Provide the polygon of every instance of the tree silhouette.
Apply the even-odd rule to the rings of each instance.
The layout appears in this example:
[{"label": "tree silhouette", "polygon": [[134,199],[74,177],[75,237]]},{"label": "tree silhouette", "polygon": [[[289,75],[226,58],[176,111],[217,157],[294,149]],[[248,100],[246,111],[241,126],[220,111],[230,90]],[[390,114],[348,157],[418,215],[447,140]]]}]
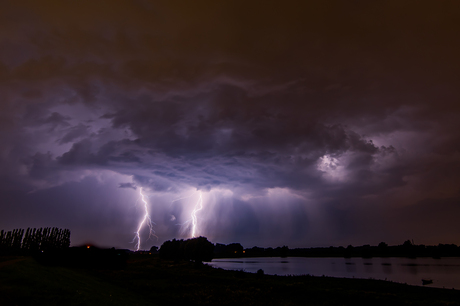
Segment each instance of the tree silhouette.
[{"label": "tree silhouette", "polygon": [[208,241],[206,237],[199,237],[186,240],[178,240],[174,239],[171,241],[165,241],[160,248],[159,252],[160,258],[168,260],[191,260],[200,263],[204,261],[211,261],[213,257],[214,245]]},{"label": "tree silhouette", "polygon": [[0,231],[0,253],[23,254],[31,254],[43,251],[68,248],[70,245],[70,230],[66,229],[60,229],[55,227],[51,228],[45,228],[33,229],[29,228],[25,231],[22,229],[16,229],[6,232],[3,230]]}]

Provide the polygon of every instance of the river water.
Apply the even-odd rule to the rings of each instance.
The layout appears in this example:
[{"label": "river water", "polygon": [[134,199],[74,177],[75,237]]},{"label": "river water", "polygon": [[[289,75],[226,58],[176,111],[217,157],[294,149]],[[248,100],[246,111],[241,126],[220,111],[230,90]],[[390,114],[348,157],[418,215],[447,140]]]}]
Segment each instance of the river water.
[{"label": "river water", "polygon": [[413,285],[422,285],[422,279],[432,279],[433,283],[425,286],[453,289],[451,288],[460,289],[460,257],[439,259],[427,258],[397,258],[393,257],[387,258],[315,258],[293,257],[284,258],[274,257],[264,257],[260,258],[248,258],[214,259],[209,264],[212,266],[229,270],[242,270],[253,273],[260,269],[264,270],[265,274],[278,275],[306,275],[340,277],[353,278],[376,279],[385,280]]}]

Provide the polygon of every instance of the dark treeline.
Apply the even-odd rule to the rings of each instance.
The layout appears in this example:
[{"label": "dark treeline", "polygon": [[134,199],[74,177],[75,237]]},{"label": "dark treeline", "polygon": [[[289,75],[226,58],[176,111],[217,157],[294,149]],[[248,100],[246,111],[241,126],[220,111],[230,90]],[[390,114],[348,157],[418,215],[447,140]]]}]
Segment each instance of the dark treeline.
[{"label": "dark treeline", "polygon": [[166,241],[161,247],[159,251],[161,258],[171,260],[182,260],[209,261],[213,258],[263,257],[361,257],[365,258],[378,257],[407,257],[411,258],[420,257],[431,257],[435,258],[446,257],[460,257],[460,247],[454,244],[439,244],[434,246],[416,245],[409,240],[400,245],[390,246],[383,242],[376,246],[367,245],[359,246],[319,247],[290,249],[286,246],[271,248],[254,247],[244,249],[242,245],[238,243],[233,243],[226,245],[217,242],[215,246],[204,237],[185,240],[178,240]]},{"label": "dark treeline", "polygon": [[15,229],[7,232],[3,230],[0,231],[0,254],[15,255],[22,255],[31,254],[43,251],[63,249],[70,246],[70,229],[64,229],[45,227],[47,228],[29,228],[25,231],[22,229]]},{"label": "dark treeline", "polygon": [[289,253],[290,249],[286,246],[274,248],[267,248],[255,247],[248,249],[244,249],[242,245],[238,243],[232,243],[227,245],[223,244],[217,243],[214,252],[214,257],[217,258],[254,257],[284,257],[291,256]]},{"label": "dark treeline", "polygon": [[390,246],[383,242],[376,246],[366,245],[361,246],[335,247],[300,248],[290,249],[286,246],[275,248],[267,248],[255,247],[245,249],[231,255],[227,252],[215,254],[215,257],[287,257],[351,257],[361,257],[365,258],[376,257],[431,257],[435,258],[446,257],[460,257],[460,247],[454,244],[441,244],[433,246],[417,245],[413,244],[410,240],[406,240],[402,245]]}]

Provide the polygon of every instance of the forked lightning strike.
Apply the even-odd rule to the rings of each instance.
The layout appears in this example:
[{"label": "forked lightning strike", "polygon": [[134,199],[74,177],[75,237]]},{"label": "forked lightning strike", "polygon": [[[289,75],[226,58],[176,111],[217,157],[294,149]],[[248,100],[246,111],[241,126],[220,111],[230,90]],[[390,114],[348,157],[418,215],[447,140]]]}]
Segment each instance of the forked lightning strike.
[{"label": "forked lightning strike", "polygon": [[177,199],[171,202],[171,203],[184,199],[192,197],[196,192],[199,192],[199,197],[197,202],[194,207],[193,211],[191,212],[191,216],[188,220],[181,224],[177,224],[182,227],[191,221],[191,226],[188,226],[188,228],[191,228],[191,238],[197,237],[196,236],[198,220],[196,214],[196,213],[203,209],[203,205],[202,192],[200,191],[195,191],[193,194],[188,196]]},{"label": "forked lightning strike", "polygon": [[145,213],[143,218],[138,227],[135,237],[133,241],[137,239],[137,242],[135,246],[137,252],[138,251],[139,251],[141,244],[140,231],[146,222],[149,228],[149,237],[154,236],[158,238],[155,234],[153,228],[153,224],[154,224],[151,220],[150,215],[148,209],[148,204],[142,192],[142,187],[140,187],[140,190],[141,200],[144,204]]},{"label": "forked lightning strike", "polygon": [[200,190],[199,193],[199,198],[191,214],[192,222],[192,232],[191,234],[192,238],[196,237],[195,234],[196,233],[197,221],[196,213],[202,209],[203,207],[202,203],[203,205],[202,194]]}]

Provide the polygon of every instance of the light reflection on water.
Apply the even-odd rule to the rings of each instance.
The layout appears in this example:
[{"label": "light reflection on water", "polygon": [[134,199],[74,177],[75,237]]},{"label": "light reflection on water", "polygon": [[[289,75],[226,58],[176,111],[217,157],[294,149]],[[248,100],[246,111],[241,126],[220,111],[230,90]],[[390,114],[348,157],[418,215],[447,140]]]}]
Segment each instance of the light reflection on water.
[{"label": "light reflection on water", "polygon": [[293,257],[286,258],[272,257],[256,258],[213,259],[210,265],[221,268],[231,270],[242,270],[253,273],[260,269],[264,270],[265,274],[278,275],[307,275],[355,278],[376,279],[385,280],[414,285],[422,285],[422,279],[432,279],[433,283],[426,286],[436,287],[440,287],[460,289],[460,258],[444,258],[440,259],[426,258],[397,258],[393,257],[387,258],[315,258]]}]

